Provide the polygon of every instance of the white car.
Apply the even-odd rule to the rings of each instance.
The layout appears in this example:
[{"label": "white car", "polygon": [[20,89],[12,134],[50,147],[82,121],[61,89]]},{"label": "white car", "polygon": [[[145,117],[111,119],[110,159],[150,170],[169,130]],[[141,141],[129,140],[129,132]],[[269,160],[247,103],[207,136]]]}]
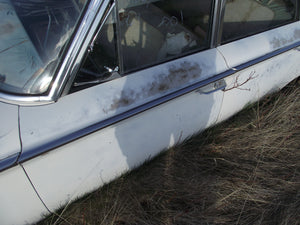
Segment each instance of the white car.
[{"label": "white car", "polygon": [[300,75],[300,41],[299,0],[125,0],[0,0],[0,191],[0,225],[35,223],[48,214],[119,176],[123,173],[141,164],[161,151],[181,142],[204,129],[230,117],[247,105],[258,100],[268,93],[278,90]]}]

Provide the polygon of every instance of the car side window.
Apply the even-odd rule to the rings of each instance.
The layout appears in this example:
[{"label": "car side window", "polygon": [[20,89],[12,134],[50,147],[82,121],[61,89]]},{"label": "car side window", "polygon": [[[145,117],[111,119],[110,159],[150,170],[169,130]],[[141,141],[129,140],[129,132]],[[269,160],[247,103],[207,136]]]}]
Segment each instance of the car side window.
[{"label": "car side window", "polygon": [[76,78],[73,86],[77,87],[104,82],[123,76],[132,71],[154,65],[176,58],[209,48],[210,29],[213,0],[155,0],[141,1],[121,0],[116,2],[116,6],[112,11],[105,24],[97,35],[93,44]]},{"label": "car side window", "polygon": [[137,1],[123,0],[118,3],[119,22],[120,32],[120,37],[123,60],[123,68],[124,72],[134,70],[140,67],[157,63],[195,51],[204,49],[208,47],[209,33],[209,21],[210,19],[212,0],[204,0],[200,1],[196,0],[172,0],[150,1]]},{"label": "car side window", "polygon": [[228,0],[226,1],[222,35],[221,42],[224,43],[248,36],[260,32],[265,31],[278,26],[283,25],[296,20],[296,12],[297,0]]},{"label": "car side window", "polygon": [[90,86],[108,81],[119,75],[119,60],[117,51],[116,26],[116,22],[115,9],[113,9],[101,29],[96,35],[96,37],[93,41],[88,50],[84,60],[75,78],[71,92],[73,92]]}]

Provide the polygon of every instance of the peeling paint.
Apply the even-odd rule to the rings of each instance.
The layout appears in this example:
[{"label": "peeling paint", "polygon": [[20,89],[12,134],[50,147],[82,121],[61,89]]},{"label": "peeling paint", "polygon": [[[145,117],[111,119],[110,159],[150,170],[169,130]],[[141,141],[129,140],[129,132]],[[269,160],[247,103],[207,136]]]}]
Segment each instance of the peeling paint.
[{"label": "peeling paint", "polygon": [[157,94],[164,94],[168,93],[172,90],[176,90],[183,87],[201,77],[202,70],[198,64],[185,61],[177,65],[172,63],[168,68],[168,74],[162,73],[155,76],[153,82],[149,82],[139,89],[138,90],[134,89],[126,89],[126,88],[122,91],[121,96],[116,97],[108,110],[104,110],[107,111],[115,110],[118,108],[128,106],[139,100],[146,99]]},{"label": "peeling paint", "polygon": [[296,40],[300,39],[300,29],[296,29],[295,31],[294,29],[294,34],[289,38],[284,38],[274,37],[271,42],[270,42],[273,49],[277,49],[281,47],[286,46],[288,44],[292,43]]}]

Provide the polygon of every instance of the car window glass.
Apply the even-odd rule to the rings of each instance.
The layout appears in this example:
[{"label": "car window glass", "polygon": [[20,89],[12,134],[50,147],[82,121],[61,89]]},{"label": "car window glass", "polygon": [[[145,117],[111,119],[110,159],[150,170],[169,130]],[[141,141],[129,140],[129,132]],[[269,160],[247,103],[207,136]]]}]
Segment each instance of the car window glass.
[{"label": "car window glass", "polygon": [[294,21],[295,17],[296,1],[298,0],[227,0],[226,2],[224,20],[223,24],[222,43],[227,42],[254,34],[263,31],[285,24],[289,22]]},{"label": "car window glass", "polygon": [[212,0],[188,0],[184,1],[180,0],[157,0],[139,1],[119,0],[112,11],[106,22],[102,27],[93,44],[77,77],[73,86],[77,86],[91,85],[107,81],[126,74],[129,72],[157,64],[195,52],[209,48],[209,31],[211,16]]},{"label": "car window glass", "polygon": [[123,69],[125,72],[147,65],[159,62],[185,54],[192,51],[204,49],[208,47],[208,35],[212,1],[210,0],[204,0],[200,1],[196,0],[168,0],[136,1],[124,0],[118,2],[118,8],[121,48],[123,59]]},{"label": "car window glass", "polygon": [[48,91],[55,73],[54,72],[60,60],[60,56],[70,39],[81,16],[87,2],[86,0],[62,0],[58,1],[54,0],[0,0],[0,91],[5,92],[19,94],[43,94]]},{"label": "car window glass", "polygon": [[116,8],[113,8],[106,21],[97,34],[93,42],[89,48],[85,59],[81,67],[78,72],[72,87],[71,92],[79,90],[92,85],[102,83],[115,78],[115,76],[119,76],[119,61],[117,43],[116,12]]}]

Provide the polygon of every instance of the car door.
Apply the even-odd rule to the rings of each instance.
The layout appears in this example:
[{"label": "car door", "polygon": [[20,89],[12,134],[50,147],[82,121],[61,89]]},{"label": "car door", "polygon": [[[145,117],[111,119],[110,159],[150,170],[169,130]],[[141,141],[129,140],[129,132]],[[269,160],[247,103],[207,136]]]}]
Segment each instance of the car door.
[{"label": "car door", "polygon": [[134,168],[160,152],[182,141],[216,122],[221,108],[225,84],[222,79],[226,74],[228,69],[223,57],[215,48],[211,48],[212,27],[214,22],[213,13],[216,6],[214,1],[201,1],[191,0],[183,2],[175,0],[169,1],[125,1],[117,1],[111,5],[109,0],[102,4],[94,23],[91,24],[89,38],[84,39],[80,45],[85,46],[74,56],[74,66],[71,71],[76,71],[65,86],[64,95],[55,103],[39,106],[21,106],[20,111],[20,128],[23,150],[19,161],[25,169],[41,198],[50,210],[54,210],[113,179],[128,170]]},{"label": "car door", "polygon": [[219,35],[220,46],[216,49],[224,56],[229,68],[233,70],[233,75],[226,78],[227,87],[224,91],[224,99],[219,121],[226,119],[240,110],[247,105],[256,101],[266,94],[279,90],[289,82],[299,76],[300,72],[300,51],[299,53],[300,39],[299,1],[294,0],[286,1],[280,0],[272,1],[238,0],[233,1],[223,1],[223,8],[224,16],[220,28],[220,37]]}]

